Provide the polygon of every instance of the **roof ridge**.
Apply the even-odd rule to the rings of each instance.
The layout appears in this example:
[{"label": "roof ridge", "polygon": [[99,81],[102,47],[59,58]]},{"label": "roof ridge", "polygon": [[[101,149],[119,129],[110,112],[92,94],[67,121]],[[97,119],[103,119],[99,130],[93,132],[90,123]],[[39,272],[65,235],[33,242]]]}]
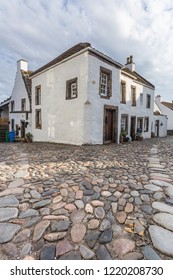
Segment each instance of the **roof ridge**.
[{"label": "roof ridge", "polygon": [[79,43],[70,48],[52,60],[46,64],[39,68],[35,71],[30,74],[30,76],[32,76],[48,68],[65,59],[76,53],[77,53],[82,50],[88,47],[91,47],[91,44],[87,42],[83,43]]}]

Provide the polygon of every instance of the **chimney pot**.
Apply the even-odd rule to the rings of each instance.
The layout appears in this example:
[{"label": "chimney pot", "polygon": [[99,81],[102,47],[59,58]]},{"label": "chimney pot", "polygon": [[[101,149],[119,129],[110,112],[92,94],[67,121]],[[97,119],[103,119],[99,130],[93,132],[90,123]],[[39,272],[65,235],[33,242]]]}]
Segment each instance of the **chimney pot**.
[{"label": "chimney pot", "polygon": [[131,63],[130,62],[130,58],[128,56],[127,58],[127,64]]},{"label": "chimney pot", "polygon": [[130,57],[127,57],[127,63],[125,64],[125,68],[126,67],[132,71],[132,72],[135,71],[135,63],[133,61],[133,57],[131,54]]},{"label": "chimney pot", "polygon": [[131,54],[130,59],[130,63],[133,63],[133,56]]}]

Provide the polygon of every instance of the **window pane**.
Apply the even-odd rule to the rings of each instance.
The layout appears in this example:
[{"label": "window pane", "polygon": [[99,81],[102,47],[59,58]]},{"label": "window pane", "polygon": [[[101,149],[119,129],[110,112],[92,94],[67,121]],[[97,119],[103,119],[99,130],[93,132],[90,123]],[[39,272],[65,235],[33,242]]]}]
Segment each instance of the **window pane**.
[{"label": "window pane", "polygon": [[37,129],[41,129],[41,110],[36,110],[35,113],[35,117],[36,127]]},{"label": "window pane", "polygon": [[77,78],[74,79],[66,81],[66,99],[72,99],[76,98],[78,94],[77,79]]},{"label": "window pane", "polygon": [[99,93],[101,97],[110,98],[112,95],[112,74],[111,70],[103,68],[104,67],[100,67],[100,80],[99,89]]},{"label": "window pane", "polygon": [[121,115],[121,130],[126,131],[128,134],[128,116],[126,115]]},{"label": "window pane", "polygon": [[121,82],[121,101],[122,103],[126,103],[126,83],[125,82]]},{"label": "window pane", "polygon": [[143,94],[141,92],[140,97],[140,105],[143,105]]},{"label": "window pane", "polygon": [[41,103],[41,86],[37,86],[35,90],[35,105],[40,105]]}]

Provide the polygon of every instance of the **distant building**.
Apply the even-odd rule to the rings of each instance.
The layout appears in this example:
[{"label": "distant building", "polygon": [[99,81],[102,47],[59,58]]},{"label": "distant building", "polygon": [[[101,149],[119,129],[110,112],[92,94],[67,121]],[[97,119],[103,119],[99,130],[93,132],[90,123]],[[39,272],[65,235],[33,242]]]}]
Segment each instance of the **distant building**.
[{"label": "distant building", "polygon": [[162,101],[162,97],[159,95],[158,94],[155,98],[155,103],[157,107],[156,111],[163,115],[166,115],[167,117],[167,131],[168,135],[173,135],[173,102],[170,102]]},{"label": "distant building", "polygon": [[154,97],[155,86],[138,74],[135,70],[135,64],[131,55],[127,60],[126,64],[121,70],[120,102],[119,106],[121,125],[121,129],[124,129],[130,137],[135,141],[137,131],[141,133],[143,138],[151,138],[151,130],[153,122]]},{"label": "distant building", "polygon": [[0,142],[5,142],[7,137],[7,134],[9,130],[9,108],[10,98],[7,99],[0,103]]},{"label": "distant building", "polygon": [[159,137],[163,137],[167,136],[167,116],[162,114],[157,105],[155,101],[154,106],[154,112],[153,121],[152,132],[155,134],[152,136]]},{"label": "distant building", "polygon": [[31,104],[31,81],[29,77],[30,73],[32,72],[28,70],[28,65],[27,61],[21,59],[17,63],[17,69],[15,81],[10,101],[9,108],[9,117],[10,125],[9,130],[11,131],[15,130],[16,136],[23,138],[25,137],[26,132],[30,132],[32,131]]},{"label": "distant building", "polygon": [[0,118],[1,120],[4,119],[8,121],[9,119],[9,105],[11,97],[9,97],[9,98],[0,103]]}]

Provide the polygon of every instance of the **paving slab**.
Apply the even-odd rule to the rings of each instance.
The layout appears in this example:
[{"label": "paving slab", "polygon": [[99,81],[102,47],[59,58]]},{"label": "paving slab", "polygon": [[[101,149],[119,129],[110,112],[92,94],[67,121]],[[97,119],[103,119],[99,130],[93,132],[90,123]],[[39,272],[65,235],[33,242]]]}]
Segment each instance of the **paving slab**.
[{"label": "paving slab", "polygon": [[167,182],[166,182],[163,180],[150,180],[151,183],[158,186],[163,187],[170,187],[168,186],[173,187],[173,185],[171,183]]},{"label": "paving slab", "polygon": [[165,254],[168,256],[173,257],[173,232],[172,232],[161,227],[156,225],[152,225],[149,227],[149,231],[152,242],[154,247],[158,250],[164,254]]},{"label": "paving slab", "polygon": [[0,244],[5,243],[11,240],[12,240],[15,235],[19,231],[21,227],[19,225],[8,223],[0,223]]},{"label": "paving slab", "polygon": [[0,198],[0,207],[17,207],[19,204],[19,200],[15,197],[17,196],[11,195],[8,196]]},{"label": "paving slab", "polygon": [[158,213],[154,215],[153,218],[154,221],[161,226],[169,230],[173,231],[173,214],[163,213]]},{"label": "paving slab", "polygon": [[173,186],[170,186],[165,189],[165,194],[171,199],[173,199]]},{"label": "paving slab", "polygon": [[16,208],[12,208],[8,207],[10,208],[4,207],[6,208],[0,208],[0,222],[7,221],[14,218],[17,218],[18,214],[18,209]]},{"label": "paving slab", "polygon": [[153,202],[152,205],[153,208],[159,211],[168,213],[173,214],[173,207],[164,203],[160,202]]}]

